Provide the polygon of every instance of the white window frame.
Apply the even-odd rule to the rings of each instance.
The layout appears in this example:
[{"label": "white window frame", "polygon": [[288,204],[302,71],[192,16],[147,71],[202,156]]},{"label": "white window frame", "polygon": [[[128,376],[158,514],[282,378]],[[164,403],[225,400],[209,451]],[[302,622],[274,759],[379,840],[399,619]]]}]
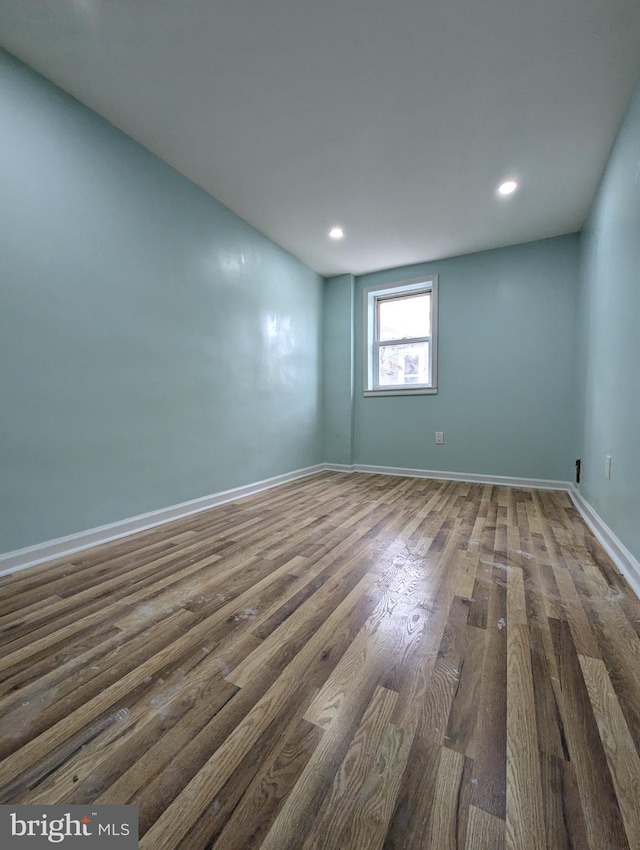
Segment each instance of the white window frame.
[{"label": "white window frame", "polygon": [[[431,394],[437,394],[437,347],[438,303],[438,274],[408,280],[400,281],[383,287],[379,286],[364,288],[364,396],[385,396]],[[424,292],[431,292],[431,335],[427,337],[385,341],[385,344],[405,344],[411,342],[429,341],[431,373],[429,382],[425,384],[412,384],[393,386],[379,386],[377,373],[379,340],[377,324],[378,318],[378,304],[381,300],[419,294]]]}]

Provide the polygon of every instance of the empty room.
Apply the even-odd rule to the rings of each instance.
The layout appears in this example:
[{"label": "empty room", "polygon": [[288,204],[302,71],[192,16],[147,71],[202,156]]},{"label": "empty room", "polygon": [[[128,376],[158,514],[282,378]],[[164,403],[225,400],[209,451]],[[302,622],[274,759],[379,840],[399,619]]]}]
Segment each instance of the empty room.
[{"label": "empty room", "polygon": [[639,850],[640,828],[640,6],[636,0],[478,0],[176,2],[0,0],[0,844],[5,848],[64,846],[159,850]]}]

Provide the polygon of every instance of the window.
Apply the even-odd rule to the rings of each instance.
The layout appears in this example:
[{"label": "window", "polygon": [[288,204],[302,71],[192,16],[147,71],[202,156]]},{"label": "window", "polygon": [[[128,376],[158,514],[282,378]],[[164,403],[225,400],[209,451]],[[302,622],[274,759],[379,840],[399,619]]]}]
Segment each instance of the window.
[{"label": "window", "polygon": [[365,337],[365,372],[364,395],[433,394],[437,392],[437,275],[431,277],[402,282],[384,288],[374,287],[366,289],[364,293]]}]

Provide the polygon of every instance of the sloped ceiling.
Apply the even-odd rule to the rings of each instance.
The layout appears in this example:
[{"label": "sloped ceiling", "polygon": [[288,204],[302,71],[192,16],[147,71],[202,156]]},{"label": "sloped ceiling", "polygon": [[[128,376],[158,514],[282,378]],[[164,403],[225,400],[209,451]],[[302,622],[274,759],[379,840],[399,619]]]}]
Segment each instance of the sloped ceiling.
[{"label": "sloped ceiling", "polygon": [[[635,0],[328,0],[55,0],[0,0],[0,44],[151,150],[285,248],[323,274],[367,271],[522,242],[578,230],[584,221],[640,69],[640,4]],[[520,180],[519,192],[507,199],[496,196],[497,183],[508,176]],[[347,234],[340,243],[328,239],[327,230],[340,223]]]}]

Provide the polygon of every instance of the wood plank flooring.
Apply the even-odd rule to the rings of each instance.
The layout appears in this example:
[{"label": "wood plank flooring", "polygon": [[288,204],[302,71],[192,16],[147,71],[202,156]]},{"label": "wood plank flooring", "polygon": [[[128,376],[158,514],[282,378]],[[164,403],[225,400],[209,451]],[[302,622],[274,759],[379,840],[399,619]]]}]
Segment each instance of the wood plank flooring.
[{"label": "wood plank flooring", "polygon": [[562,493],[359,474],[322,473],[92,550],[0,579],[0,803],[136,803],[139,809],[143,850],[246,850],[415,850],[638,850],[640,846],[640,605]]}]

